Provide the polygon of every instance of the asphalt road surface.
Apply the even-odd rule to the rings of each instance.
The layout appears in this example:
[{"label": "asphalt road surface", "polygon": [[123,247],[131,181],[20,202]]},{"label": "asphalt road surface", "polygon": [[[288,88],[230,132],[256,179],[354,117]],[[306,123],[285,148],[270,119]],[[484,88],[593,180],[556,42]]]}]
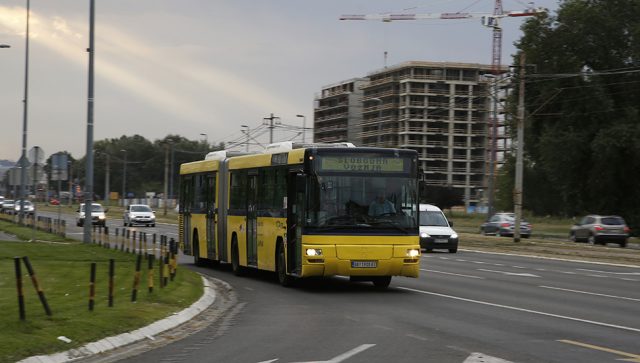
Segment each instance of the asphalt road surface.
[{"label": "asphalt road surface", "polygon": [[457,254],[427,254],[422,259],[422,271],[419,279],[395,278],[387,291],[376,290],[370,283],[352,283],[342,277],[307,281],[293,288],[281,288],[270,273],[253,273],[246,277],[235,277],[224,264],[218,268],[193,268],[202,273],[229,282],[238,297],[238,305],[227,313],[225,324],[218,324],[167,346],[127,359],[131,362],[447,362],[615,362],[622,358],[640,362],[640,269],[633,268],[461,251]]},{"label": "asphalt road surface", "polygon": [[[171,344],[124,360],[130,362],[355,362],[454,362],[458,363],[541,362],[614,362],[623,360],[640,362],[640,268],[464,251],[455,254],[435,253],[422,255],[420,278],[394,278],[389,289],[381,291],[364,282],[353,283],[344,278],[316,279],[305,281],[292,288],[278,286],[273,273],[254,272],[244,277],[234,277],[227,265],[205,268],[193,266],[188,258],[182,258],[183,265],[204,274],[228,282],[237,298],[237,304],[225,312],[219,322]],[[177,235],[175,225],[158,225],[154,228],[135,227],[143,231]],[[81,229],[72,224],[68,233],[81,233]],[[122,227],[121,220],[111,220],[112,227]]]}]

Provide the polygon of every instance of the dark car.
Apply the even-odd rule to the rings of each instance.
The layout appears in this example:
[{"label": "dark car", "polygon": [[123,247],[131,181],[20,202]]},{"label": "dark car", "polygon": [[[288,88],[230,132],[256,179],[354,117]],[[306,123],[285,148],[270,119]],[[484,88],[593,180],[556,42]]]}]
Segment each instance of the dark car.
[{"label": "dark car", "polygon": [[[515,213],[496,213],[480,226],[480,233],[484,235],[513,236],[515,224]],[[532,231],[532,225],[523,219],[520,220],[520,236],[524,238],[530,238]]]},{"label": "dark car", "polygon": [[605,244],[608,242],[618,243],[621,247],[626,247],[630,231],[630,229],[622,217],[613,215],[606,216],[596,215],[588,215],[582,218],[580,222],[573,225],[569,233],[569,239],[575,242],[587,242],[593,244]]}]

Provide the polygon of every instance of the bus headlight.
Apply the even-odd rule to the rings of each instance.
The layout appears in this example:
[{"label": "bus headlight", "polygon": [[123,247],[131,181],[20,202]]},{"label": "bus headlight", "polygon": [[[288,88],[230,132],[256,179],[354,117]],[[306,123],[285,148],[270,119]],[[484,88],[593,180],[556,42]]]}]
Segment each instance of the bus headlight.
[{"label": "bus headlight", "polygon": [[307,249],[306,250],[306,255],[309,256],[322,256],[322,250],[320,249],[309,248]]},{"label": "bus headlight", "polygon": [[417,257],[421,254],[420,253],[419,249],[407,249],[406,255],[409,257]]}]

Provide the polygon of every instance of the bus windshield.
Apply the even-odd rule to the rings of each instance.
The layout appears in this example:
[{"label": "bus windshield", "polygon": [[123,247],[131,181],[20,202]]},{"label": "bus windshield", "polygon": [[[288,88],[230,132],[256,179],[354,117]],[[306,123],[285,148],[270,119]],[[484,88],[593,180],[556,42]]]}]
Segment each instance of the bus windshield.
[{"label": "bus windshield", "polygon": [[415,233],[417,222],[416,179],[408,176],[386,176],[373,173],[359,173],[355,175],[351,173],[338,174],[334,173],[326,174],[318,173],[311,179],[307,212],[306,226],[309,231],[340,230],[354,229],[395,234],[408,234]]}]

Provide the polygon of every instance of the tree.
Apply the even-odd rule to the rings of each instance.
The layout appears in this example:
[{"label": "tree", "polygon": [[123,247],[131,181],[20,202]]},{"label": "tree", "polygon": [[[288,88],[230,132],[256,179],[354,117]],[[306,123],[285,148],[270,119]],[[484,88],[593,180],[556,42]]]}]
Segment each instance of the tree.
[{"label": "tree", "polygon": [[527,54],[527,62],[536,64],[538,74],[527,76],[526,101],[527,115],[525,150],[529,172],[525,172],[525,207],[538,214],[547,213],[573,215],[588,213],[609,213],[623,215],[633,226],[640,227],[639,211],[640,191],[635,182],[640,176],[640,150],[637,145],[640,135],[640,35],[640,6],[637,0],[567,0],[562,2],[556,15],[541,15],[526,22],[522,28],[524,34],[516,46]]}]

